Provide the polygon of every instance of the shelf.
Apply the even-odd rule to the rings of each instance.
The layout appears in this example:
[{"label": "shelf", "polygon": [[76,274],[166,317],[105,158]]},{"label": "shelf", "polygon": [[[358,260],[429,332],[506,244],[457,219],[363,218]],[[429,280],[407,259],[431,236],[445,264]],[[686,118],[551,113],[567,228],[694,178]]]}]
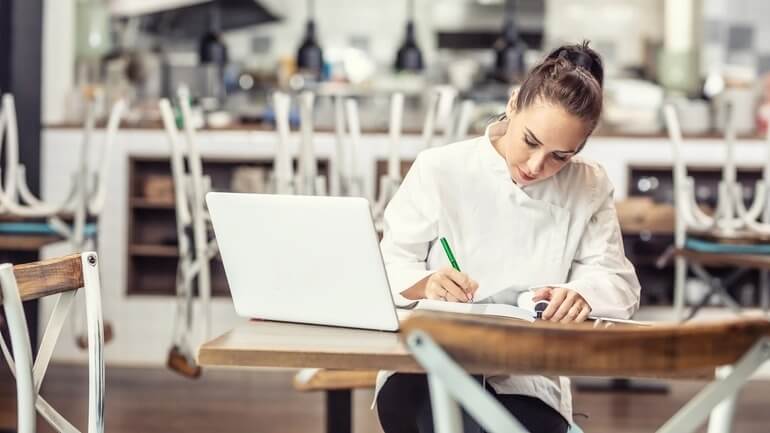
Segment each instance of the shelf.
[{"label": "shelf", "polygon": [[139,197],[135,197],[130,199],[130,206],[134,208],[145,209],[175,209],[175,202],[161,202],[149,200]]},{"label": "shelf", "polygon": [[63,241],[62,237],[55,235],[30,235],[26,234],[22,235],[2,234],[0,237],[0,250],[8,252],[9,251],[24,251],[37,252],[43,247],[50,244]]},{"label": "shelf", "polygon": [[179,257],[178,247],[171,245],[141,244],[133,244],[129,246],[129,251],[131,255],[136,256],[159,257]]},{"label": "shelf", "polygon": [[[632,261],[635,266],[657,266],[657,263],[661,256],[653,255],[629,255],[629,259]],[[666,267],[671,267],[673,264],[673,262],[666,264],[665,268]]]},{"label": "shelf", "polygon": [[[171,169],[168,157],[152,156],[130,156],[128,163],[128,187],[126,221],[126,236],[128,240],[124,254],[126,255],[126,285],[127,295],[174,295],[176,286],[177,268],[180,256],[176,242],[177,236],[175,210],[175,202],[166,190],[166,201],[159,201],[160,195],[152,195],[156,200],[148,200],[148,196],[145,192],[146,180],[152,177],[162,177],[171,178]],[[255,167],[269,169],[272,165],[272,158],[259,159],[231,157],[215,158],[208,158],[203,159],[203,171],[211,180],[212,191],[229,191],[232,187],[236,171],[243,167]],[[217,255],[211,262],[211,278],[212,296],[230,296],[221,256]],[[329,159],[319,159],[317,168],[320,175],[329,175]],[[295,157],[293,164],[297,167],[298,161]]]}]

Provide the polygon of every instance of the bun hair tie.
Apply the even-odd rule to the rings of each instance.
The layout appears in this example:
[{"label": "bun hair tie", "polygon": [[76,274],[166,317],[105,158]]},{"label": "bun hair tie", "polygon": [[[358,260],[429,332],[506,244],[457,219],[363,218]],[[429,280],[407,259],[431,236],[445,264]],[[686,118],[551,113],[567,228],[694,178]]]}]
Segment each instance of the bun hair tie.
[{"label": "bun hair tie", "polygon": [[557,58],[563,58],[577,67],[581,67],[587,70],[587,71],[591,71],[591,67],[593,66],[593,61],[589,55],[585,53],[578,51],[572,51],[565,48],[559,51]]},{"label": "bun hair tie", "polygon": [[590,72],[593,65],[593,61],[589,55],[581,52],[573,52],[570,60],[578,67],[582,67]]}]

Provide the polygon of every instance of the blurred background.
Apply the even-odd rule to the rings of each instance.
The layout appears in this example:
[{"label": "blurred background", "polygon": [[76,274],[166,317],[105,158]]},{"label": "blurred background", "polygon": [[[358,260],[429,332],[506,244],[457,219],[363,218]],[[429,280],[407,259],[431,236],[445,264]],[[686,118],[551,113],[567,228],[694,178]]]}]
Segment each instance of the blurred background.
[{"label": "blurred background", "polygon": [[[717,119],[703,114],[703,102],[713,109],[713,98],[726,89],[740,89],[752,106],[741,120],[741,132],[749,134],[765,127],[757,124],[756,108],[763,97],[762,77],[770,68],[770,50],[764,18],[767,6],[760,1],[727,2],[718,0],[650,1],[445,0],[441,1],[402,0],[383,3],[372,0],[349,1],[299,0],[275,1],[226,0],[214,1],[160,0],[64,1],[53,2],[44,8],[42,99],[45,125],[82,121],[83,99],[94,93],[106,107],[118,97],[128,97],[132,105],[127,124],[141,125],[158,121],[156,99],[172,94],[180,83],[188,84],[205,114],[222,110],[228,113],[227,119],[217,118],[216,126],[269,123],[271,118],[270,93],[276,89],[295,91],[310,89],[323,96],[341,92],[361,97],[363,128],[384,128],[387,118],[376,113],[381,110],[383,95],[399,90],[410,96],[412,115],[406,117],[406,128],[417,129],[421,124],[420,94],[432,84],[449,84],[481,105],[477,118],[482,125],[486,114],[499,112],[512,87],[527,69],[557,45],[589,40],[605,61],[609,106],[602,126],[608,131],[650,133],[662,132],[661,120],[649,114],[664,95],[681,97],[692,118],[692,131],[709,132],[719,127]],[[319,127],[332,126],[329,104],[320,99],[316,117]]]}]

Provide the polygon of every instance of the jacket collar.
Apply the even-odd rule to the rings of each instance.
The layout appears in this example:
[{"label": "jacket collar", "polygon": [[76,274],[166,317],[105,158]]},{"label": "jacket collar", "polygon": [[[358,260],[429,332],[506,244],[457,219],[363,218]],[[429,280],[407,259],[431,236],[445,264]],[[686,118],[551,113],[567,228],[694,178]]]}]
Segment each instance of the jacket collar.
[{"label": "jacket collar", "polygon": [[513,183],[507,163],[505,159],[496,149],[492,142],[503,135],[507,129],[508,125],[508,121],[495,121],[487,126],[486,130],[481,142],[482,145],[481,154],[484,165],[489,168],[497,175],[503,175],[506,181]]}]

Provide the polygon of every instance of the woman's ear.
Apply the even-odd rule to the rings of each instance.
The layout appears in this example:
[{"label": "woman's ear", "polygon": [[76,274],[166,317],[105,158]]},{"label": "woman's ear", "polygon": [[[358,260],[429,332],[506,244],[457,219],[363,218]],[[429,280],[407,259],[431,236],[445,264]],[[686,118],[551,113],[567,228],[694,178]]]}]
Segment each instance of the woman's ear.
[{"label": "woman's ear", "polygon": [[506,117],[509,119],[511,119],[513,115],[516,111],[516,102],[518,93],[518,89],[513,91],[510,97],[505,109]]}]

